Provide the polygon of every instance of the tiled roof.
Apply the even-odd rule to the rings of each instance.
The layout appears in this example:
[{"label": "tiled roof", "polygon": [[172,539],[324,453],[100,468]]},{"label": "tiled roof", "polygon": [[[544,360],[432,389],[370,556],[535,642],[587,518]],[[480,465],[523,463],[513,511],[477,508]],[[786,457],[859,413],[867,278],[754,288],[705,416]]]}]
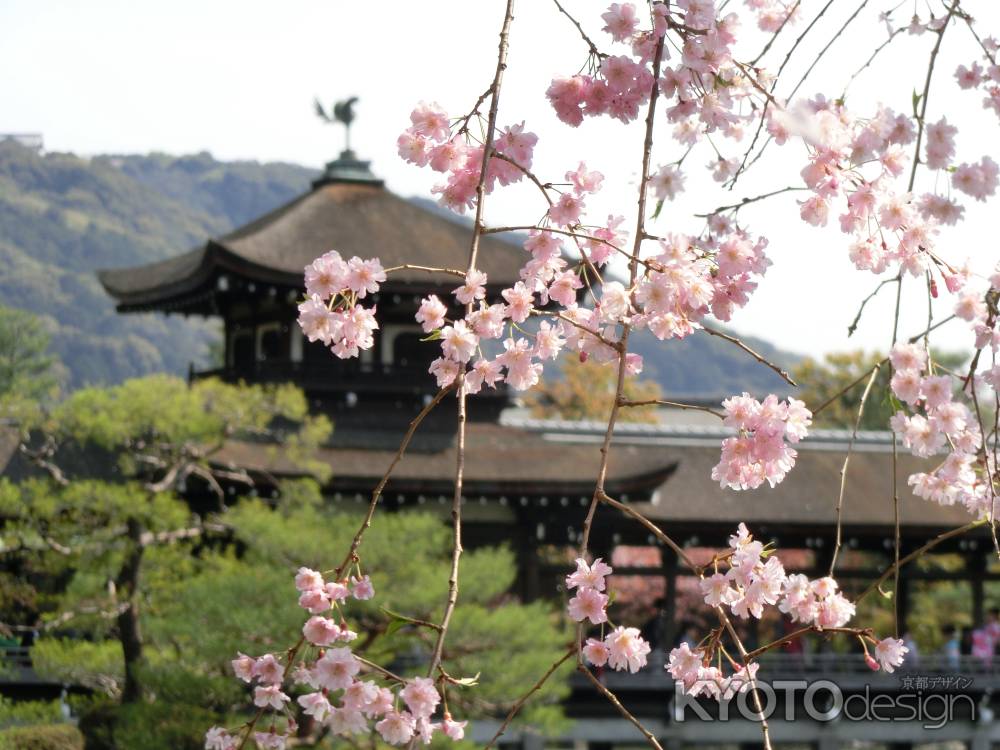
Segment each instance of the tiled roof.
[{"label": "tiled roof", "polygon": [[[379,257],[385,267],[409,264],[465,269],[472,232],[469,227],[396,196],[380,184],[324,183],[289,203],[224,236],[208,241],[205,246],[164,261],[133,267],[99,271],[98,276],[105,289],[124,307],[149,306],[198,291],[216,269],[238,273],[265,282],[300,286],[304,267],[324,252],[336,248],[343,256]],[[487,273],[491,285],[511,285],[517,280],[524,253],[515,245],[492,236],[481,239],[478,266]],[[390,285],[427,285],[431,279],[425,272],[403,271],[392,274]]]}]

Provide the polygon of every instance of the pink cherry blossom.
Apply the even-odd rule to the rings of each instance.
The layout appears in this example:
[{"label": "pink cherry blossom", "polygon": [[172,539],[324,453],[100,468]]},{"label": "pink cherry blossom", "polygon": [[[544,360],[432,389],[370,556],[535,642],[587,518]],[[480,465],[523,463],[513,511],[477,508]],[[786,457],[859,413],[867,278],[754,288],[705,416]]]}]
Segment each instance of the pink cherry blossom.
[{"label": "pink cherry blossom", "polygon": [[416,677],[406,683],[405,687],[400,691],[400,696],[415,717],[428,717],[432,715],[441,699],[432,679],[421,677]]},{"label": "pink cherry blossom", "polygon": [[895,638],[884,638],[877,643],[874,649],[876,658],[879,666],[886,672],[892,673],[896,667],[900,666],[903,662],[905,654],[909,652],[909,650],[901,639]]},{"label": "pink cherry blossom", "polygon": [[445,141],[450,135],[450,123],[446,112],[436,102],[432,103],[420,102],[413,110],[410,115],[412,126],[412,132],[439,141]]},{"label": "pink cherry blossom", "polygon": [[601,15],[606,24],[603,30],[612,36],[615,41],[621,42],[626,40],[634,34],[638,26],[639,21],[636,15],[636,7],[631,3],[612,3],[609,7],[608,11]]},{"label": "pink cherry blossom", "polygon": [[304,714],[314,717],[317,722],[324,722],[331,713],[333,708],[326,696],[320,692],[314,692],[302,695],[297,698],[297,702],[303,709]]},{"label": "pink cherry blossom", "polygon": [[319,616],[312,616],[303,627],[303,633],[307,641],[315,645],[321,646],[325,646],[329,645],[337,640],[341,633],[341,629],[337,623],[330,619]]},{"label": "pink cherry blossom", "polygon": [[337,648],[327,650],[323,656],[317,660],[314,667],[317,679],[320,685],[329,690],[335,690],[349,687],[353,681],[354,676],[360,671],[360,665],[348,648]]},{"label": "pink cherry blossom", "polygon": [[270,684],[257,686],[254,691],[254,705],[264,708],[269,707],[277,710],[281,710],[286,702],[290,700],[288,695],[282,692],[279,685]]},{"label": "pink cherry blossom", "polygon": [[245,682],[249,683],[255,677],[255,668],[256,660],[240,652],[235,660],[231,661],[232,668],[236,677]]},{"label": "pink cherry blossom", "polygon": [[484,272],[473,269],[467,273],[464,283],[459,287],[453,290],[453,292],[460,303],[465,304],[470,304],[485,297],[485,286],[487,282],[487,276]]},{"label": "pink cherry blossom", "polygon": [[277,660],[273,654],[265,654],[257,659],[254,665],[253,672],[254,676],[263,683],[280,685],[284,678],[284,668]]},{"label": "pink cherry blossom", "polygon": [[568,607],[568,613],[571,619],[578,622],[589,619],[592,624],[599,624],[608,620],[605,609],[608,603],[608,597],[592,588],[581,588],[569,602]]},{"label": "pink cherry blossom", "polygon": [[465,729],[468,723],[467,721],[454,721],[447,713],[441,725],[443,733],[448,737],[454,741],[458,741],[463,739],[465,735]]},{"label": "pink cherry blossom", "polygon": [[423,299],[415,317],[418,323],[421,323],[423,330],[428,333],[443,326],[447,310],[446,306],[442,303],[436,295],[432,295]]},{"label": "pink cherry blossom", "polygon": [[239,740],[231,735],[223,728],[215,726],[206,731],[204,748],[207,750],[234,750],[238,745]]},{"label": "pink cherry blossom", "polygon": [[562,226],[570,226],[578,223],[584,207],[582,200],[578,196],[571,193],[563,193],[559,198],[554,205],[549,208],[548,213],[549,218],[556,224]]},{"label": "pink cherry blossom", "polygon": [[442,350],[445,356],[460,363],[467,362],[475,352],[478,344],[478,338],[464,320],[459,320],[454,325],[446,326],[441,329]]},{"label": "pink cherry blossom", "polygon": [[374,726],[384,741],[392,745],[403,745],[413,737],[416,727],[416,723],[413,717],[407,712],[389,711],[384,718]]},{"label": "pink cherry blossom", "polygon": [[648,655],[651,649],[649,644],[641,637],[638,628],[618,626],[606,636],[605,643],[608,648],[608,666],[617,670],[625,670],[634,673],[646,665]]},{"label": "pink cherry blossom", "polygon": [[350,580],[351,595],[358,600],[369,600],[373,598],[375,594],[371,580],[368,575],[364,575],[360,578],[352,576]]},{"label": "pink cherry blossom", "polygon": [[603,640],[589,638],[583,647],[583,655],[591,665],[598,667],[602,667],[607,663],[610,653],[608,646]]},{"label": "pink cherry blossom", "polygon": [[606,577],[612,574],[613,569],[603,562],[602,558],[597,558],[592,564],[588,564],[584,559],[580,558],[576,560],[577,568],[575,572],[567,576],[565,584],[567,589],[577,588],[582,589],[591,589],[601,592],[606,588]]}]

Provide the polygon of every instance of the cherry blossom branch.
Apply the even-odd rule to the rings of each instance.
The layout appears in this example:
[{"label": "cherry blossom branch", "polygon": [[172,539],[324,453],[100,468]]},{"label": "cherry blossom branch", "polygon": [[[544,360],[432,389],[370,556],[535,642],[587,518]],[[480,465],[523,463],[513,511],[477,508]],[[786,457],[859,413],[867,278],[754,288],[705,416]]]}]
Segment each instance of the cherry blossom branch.
[{"label": "cherry blossom branch", "polygon": [[903,567],[944,542],[964,534],[989,522],[984,519],[978,519],[964,525],[938,535],[914,551],[902,557],[896,561],[877,579],[864,590],[854,601],[855,605],[859,603],[875,590],[881,591],[881,585]]},{"label": "cherry blossom branch", "polygon": [[477,100],[468,114],[458,120],[461,124],[457,131],[458,136],[459,135],[468,133],[468,126],[471,119],[475,116],[479,114],[479,109],[488,97],[492,94],[494,89],[492,85],[482,93]]},{"label": "cherry blossom branch", "polygon": [[888,361],[888,358],[883,358],[872,367],[846,386],[829,398],[818,407],[811,410],[813,417],[819,414],[844,395],[858,385],[875,372],[884,364]]},{"label": "cherry blossom branch", "polygon": [[399,676],[387,669],[361,656],[355,652],[354,657],[359,662],[367,667],[372,671],[377,673],[388,679],[400,684],[406,684],[405,678]]},{"label": "cherry blossom branch", "polygon": [[790,93],[787,98],[790,100],[797,92],[830,48],[867,5],[870,0],[863,0],[855,10],[841,26],[817,55]]},{"label": "cherry blossom branch", "polygon": [[656,738],[621,702],[617,696],[594,676],[588,667],[580,663],[577,668],[591,683],[619,712],[622,716],[636,727],[644,736],[648,744],[657,750],[664,750]]},{"label": "cherry blossom branch", "polygon": [[771,48],[779,36],[796,12],[801,4],[801,0],[797,0],[779,25],[761,51],[750,63],[751,66],[756,66],[758,62],[762,59]]},{"label": "cherry blossom branch", "polygon": [[790,192],[807,190],[809,188],[794,186],[789,186],[752,197],[746,197],[737,203],[718,207],[714,210],[708,213],[702,214],[694,214],[698,218],[710,218],[722,212],[731,211],[737,212],[745,206],[771,197]]},{"label": "cherry blossom branch", "polygon": [[840,473],[840,484],[836,510],[836,534],[834,547],[829,570],[829,576],[833,577],[836,564],[842,543],[842,509],[846,486],[846,481],[849,462],[854,448],[863,416],[866,403],[875,381],[883,364],[880,362],[872,368],[868,381],[861,398],[852,434]]},{"label": "cherry blossom branch", "polygon": [[943,39],[944,34],[959,4],[959,0],[954,0],[950,7],[944,23],[936,32],[937,38],[931,52],[921,97],[919,115],[915,111],[918,127],[914,153],[908,185],[908,191],[913,191],[917,170],[920,163],[920,153],[925,127],[925,121],[929,97],[930,87],[937,58]]},{"label": "cherry blossom branch", "polygon": [[[645,217],[656,106],[659,90],[659,75],[664,46],[664,36],[658,39],[653,58],[653,80],[646,116],[637,205],[637,218],[629,269],[629,288],[634,287],[637,278],[641,245],[645,235]],[[601,456],[594,493],[582,529],[581,556],[585,557],[588,551],[590,531],[599,501],[604,490],[610,455],[610,446],[620,406],[619,401],[623,396],[627,359],[626,354],[631,325],[626,321],[622,326],[615,397],[600,450]],[[582,651],[580,657],[582,664]]]},{"label": "cherry blossom branch", "polygon": [[[483,234],[492,234],[535,230],[568,236],[576,239],[600,243],[631,259],[630,253],[609,241],[599,237],[570,230],[560,229],[548,226],[525,225],[490,227],[483,230]],[[647,268],[654,268],[649,262],[640,259],[639,263]]]},{"label": "cherry blossom branch", "polygon": [[[989,461],[985,454],[988,447],[985,429],[974,378],[969,388],[973,402],[977,421],[980,433],[983,437],[984,462],[989,480],[987,484],[990,496],[990,511],[988,515],[991,538],[996,553],[1000,558],[1000,542],[996,533],[995,514],[996,507],[995,496],[994,480],[990,473]],[[998,408],[994,417],[994,435],[1000,422],[1000,408]],[[994,436],[993,442],[994,446],[993,455],[995,472],[997,464],[997,440]],[[977,353],[974,361],[978,359],[981,348]],[[975,368],[974,362],[970,370],[970,374]]]},{"label": "cherry blossom branch", "polygon": [[559,659],[555,661],[531,688],[517,700],[494,735],[486,745],[484,750],[490,750],[504,733],[510,724],[533,694],[537,692],[555,672],[561,666],[577,652],[577,645],[573,644]]},{"label": "cherry blossom branch", "polygon": [[454,383],[440,390],[435,396],[418,414],[411,422],[390,464],[373,491],[366,514],[359,528],[353,538],[349,550],[340,566],[336,567],[335,578],[340,579],[350,564],[357,560],[357,552],[362,542],[364,534],[370,526],[383,491],[396,467],[404,455],[417,429],[426,417],[443,399],[450,392],[456,387]]},{"label": "cherry blossom branch", "polygon": [[[665,35],[658,37],[652,61],[652,82],[646,117],[637,203],[636,226],[629,268],[629,288],[634,287],[638,274],[641,246],[646,234],[645,229],[646,206],[657,99],[658,99],[660,70],[664,49]],[[594,492],[583,526],[580,550],[582,558],[587,558],[590,534],[597,507],[602,497],[609,464],[611,442],[623,395],[627,363],[627,348],[631,325],[627,321],[622,324],[618,362],[616,389],[607,427],[600,450],[601,456]],[[663,750],[655,737],[627,710],[614,693],[596,679],[583,662],[583,624],[577,627],[577,667],[619,712],[642,732],[648,743],[657,750]]]},{"label": "cherry blossom branch", "polygon": [[558,0],[552,0],[560,12],[567,17],[576,28],[590,50],[590,54],[594,56],[599,60],[609,56],[599,51],[595,44],[583,29],[580,23],[569,13],[565,9]]},{"label": "cherry blossom branch", "polygon": [[[555,205],[548,191],[553,188],[552,183],[543,183],[532,171],[515,160],[499,152],[494,152],[493,157],[507,162],[519,169],[530,181],[538,187],[550,208]],[[586,266],[603,285],[603,278],[586,253],[580,243],[580,235],[574,232],[566,232],[573,240]],[[610,243],[606,243],[611,247],[616,247]],[[594,240],[598,238],[587,238]]]},{"label": "cherry blossom branch", "polygon": [[862,301],[856,314],[852,322],[848,327],[848,337],[852,336],[858,326],[864,310],[869,301],[876,297],[883,287],[892,283],[901,283],[901,278],[899,276],[882,280],[870,294]]},{"label": "cherry blossom branch", "polygon": [[871,635],[872,629],[867,628],[833,627],[827,628],[811,625],[798,629],[754,650],[747,652],[746,657],[752,660],[778,647],[789,645],[795,640],[812,633],[821,634],[837,633],[855,636]]},{"label": "cherry blossom branch", "polygon": [[437,273],[446,274],[459,277],[465,279],[466,272],[456,269],[440,267],[434,267],[410,264],[402,264],[384,269],[384,273],[388,274],[403,270],[411,270],[432,273]]},{"label": "cherry blossom branch", "polygon": [[887,39],[874,50],[872,54],[864,64],[854,72],[843,89],[841,99],[845,99],[848,90],[858,76],[864,71],[869,68],[877,56],[905,29],[902,26],[893,30]]},{"label": "cherry blossom branch", "polygon": [[661,399],[638,400],[640,401],[628,400],[624,398],[620,400],[619,405],[624,408],[630,408],[654,405],[663,405],[688,410],[693,410],[705,412],[713,415],[721,419],[725,418],[724,414],[717,410],[704,406],[684,403]]},{"label": "cherry blossom branch", "polygon": [[[467,394],[464,385],[465,376],[463,368],[455,379],[458,391],[458,430],[456,442],[456,462],[453,499],[451,513],[453,529],[453,549],[447,599],[438,634],[427,671],[428,677],[433,677],[440,664],[451,618],[457,603],[459,590],[459,568],[462,551],[462,522],[461,510],[464,473],[467,412]],[[494,143],[500,95],[509,46],[509,33],[513,18],[513,0],[507,0],[499,39],[497,63],[491,90],[491,100],[483,149],[482,162],[476,190],[477,200],[466,277],[476,269],[480,239],[484,229],[483,216],[489,163],[495,151]],[[467,304],[467,315],[472,313],[472,301]],[[411,747],[416,741],[415,737],[411,742]]]},{"label": "cherry blossom branch", "polygon": [[757,687],[756,677],[749,669],[750,659],[749,654],[727,615],[721,606],[717,606],[715,609],[722,624],[729,634],[737,649],[749,679],[754,710],[757,715],[757,719],[761,726],[763,747],[767,750],[772,750],[769,727]]},{"label": "cherry blossom branch", "polygon": [[556,318],[592,336],[607,346],[617,351],[621,350],[621,341],[611,341],[600,333],[574,320],[563,313],[550,311],[533,309],[530,314],[537,316],[547,316]]},{"label": "cherry blossom branch", "polygon": [[[734,188],[739,177],[754,163],[759,159],[770,137],[754,158],[750,160],[752,154],[766,122],[768,108],[771,102],[769,97],[765,102],[758,123],[757,128],[749,146],[742,157],[740,164],[727,184],[730,190]],[[799,45],[823,16],[834,0],[828,0],[818,14],[795,40],[779,67],[775,77],[775,82],[780,79],[781,74]]]},{"label": "cherry blossom branch", "polygon": [[599,496],[600,501],[616,509],[640,523],[658,539],[672,550],[684,564],[697,575],[701,575],[705,569],[701,566],[697,565],[675,541],[654,523],[630,506],[613,499],[602,490]]},{"label": "cherry blossom branch", "polygon": [[710,327],[703,324],[702,327],[705,332],[713,336],[719,337],[736,345],[760,363],[768,367],[776,373],[786,382],[794,387],[798,387],[797,383],[786,371],[763,356],[750,347],[737,337],[725,333],[719,330]]}]

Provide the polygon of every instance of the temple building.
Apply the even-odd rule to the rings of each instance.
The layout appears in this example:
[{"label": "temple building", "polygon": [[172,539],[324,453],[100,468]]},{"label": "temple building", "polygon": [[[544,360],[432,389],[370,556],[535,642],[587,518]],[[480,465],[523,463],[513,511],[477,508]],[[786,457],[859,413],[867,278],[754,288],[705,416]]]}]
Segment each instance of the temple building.
[{"label": "temple building", "polygon": [[[298,198],[244,226],[166,261],[100,272],[100,281],[123,313],[145,311],[218,317],[224,322],[224,361],[218,369],[190,373],[252,383],[294,382],[304,390],[313,408],[331,414],[336,429],[320,456],[333,470],[325,491],[331,503],[361,507],[389,465],[406,425],[438,390],[427,370],[438,345],[426,342],[413,317],[421,297],[433,292],[448,300],[456,280],[415,270],[392,273],[375,298],[380,325],[374,348],[357,360],[338,360],[320,344],[308,344],[295,321],[305,265],[333,247],[344,256],[379,257],[386,268],[406,264],[464,269],[471,229],[441,212],[395,195],[352,152],[345,152]],[[607,493],[637,508],[689,549],[724,546],[739,520],[745,520],[758,538],[799,554],[799,571],[824,576],[838,535],[837,501],[849,433],[819,429],[800,444],[797,465],[781,485],[750,492],[725,491],[709,478],[726,431],[720,427],[622,424],[616,429]],[[510,395],[504,388],[470,399],[465,485],[465,535],[468,546],[506,542],[518,551],[520,595],[525,598],[562,596],[561,584],[593,490],[599,455],[601,425],[529,420],[512,415]],[[679,604],[692,582],[673,554],[638,524],[603,506],[597,516],[590,543],[594,554],[618,561],[625,550],[646,550],[641,562],[616,566],[618,577],[652,582],[650,608],[656,645],[650,666],[636,675],[607,674],[602,677],[666,746],[760,744],[760,728],[752,721],[679,720],[673,713],[674,687],[662,668],[664,656],[683,633]],[[893,539],[891,435],[863,432],[852,456],[840,519],[843,554],[837,577],[856,594],[891,562]],[[454,407],[445,404],[423,426],[386,487],[385,509],[422,508],[448,516],[455,460]],[[982,749],[1000,741],[1000,729],[967,712],[932,734],[917,720],[884,725],[825,720],[770,721],[773,741],[830,749],[863,740],[905,745],[957,739]],[[934,551],[963,554],[965,568],[907,567],[898,592],[902,632],[909,609],[911,585],[964,582],[971,592],[968,615],[972,622],[983,622],[986,581],[1000,580],[989,564],[991,545],[986,534],[948,541]],[[600,749],[640,745],[642,737],[578,675],[565,710],[576,721],[548,746]],[[971,520],[962,507],[941,507],[911,495],[904,478],[920,464],[903,455],[898,465],[903,553]],[[774,653],[772,677],[844,675],[844,693],[872,688],[894,696],[905,688],[892,674],[872,679],[858,653],[828,653],[794,661]],[[480,267],[488,273],[490,299],[515,281],[525,253],[518,245],[486,236],[480,249]],[[216,458],[251,468],[265,493],[269,482],[296,474],[294,467],[253,442],[231,442]],[[1000,682],[995,673],[978,671],[972,692],[984,707]],[[512,731],[503,740],[541,748],[542,739]],[[478,721],[475,740],[488,739],[496,725]],[[927,659],[925,673],[944,667]]]}]

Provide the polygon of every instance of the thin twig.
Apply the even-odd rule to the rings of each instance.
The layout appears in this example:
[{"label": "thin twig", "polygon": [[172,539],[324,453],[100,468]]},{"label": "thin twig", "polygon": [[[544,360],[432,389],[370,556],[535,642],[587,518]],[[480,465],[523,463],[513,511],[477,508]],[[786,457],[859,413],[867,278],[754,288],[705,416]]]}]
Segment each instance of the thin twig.
[{"label": "thin twig", "polygon": [[945,541],[962,535],[987,523],[986,519],[980,519],[940,534],[916,550],[895,561],[884,573],[858,596],[855,600],[856,605],[877,589],[880,590],[881,584],[896,573],[899,569]]},{"label": "thin twig", "polygon": [[355,559],[365,533],[369,527],[383,491],[396,467],[404,455],[417,429],[426,417],[456,385],[452,384],[440,390],[434,397],[411,422],[390,464],[373,491],[366,515],[352,540],[349,550],[340,566],[335,570],[335,578],[340,579],[347,568]]},{"label": "thin twig", "polygon": [[577,649],[576,643],[564,653],[560,659],[556,660],[531,688],[517,700],[494,735],[483,750],[490,750],[504,733],[521,709],[534,693],[538,691],[558,668],[574,655]]},{"label": "thin twig", "polygon": [[719,337],[736,345],[762,364],[768,367],[778,374],[783,380],[794,387],[798,386],[797,382],[783,369],[777,365],[773,363],[750,347],[738,338],[708,326],[702,325],[703,330],[710,335]]},{"label": "thin twig", "polygon": [[705,412],[713,415],[721,419],[725,419],[725,415],[720,411],[704,406],[661,399],[638,400],[640,401],[630,400],[622,398],[619,405],[624,408],[630,408],[654,405],[660,405],[689,410],[693,410]]},{"label": "thin twig", "polygon": [[597,679],[585,665],[581,664],[578,667],[578,671],[585,675],[594,687],[618,710],[620,714],[637,728],[644,736],[648,744],[657,750],[663,750],[657,739],[621,702],[616,695]]},{"label": "thin twig", "polygon": [[595,44],[585,32],[579,22],[569,13],[565,9],[558,0],[552,0],[560,12],[568,18],[576,28],[585,42],[588,46],[591,54],[600,60],[608,55],[599,51]]},{"label": "thin twig", "polygon": [[839,493],[836,508],[836,537],[828,576],[833,577],[836,564],[842,543],[842,509],[845,492],[848,467],[863,416],[866,402],[881,368],[881,362],[872,368],[866,387],[861,398],[852,434],[841,470]]},{"label": "thin twig", "polygon": [[804,187],[788,186],[773,191],[752,197],[746,197],[737,203],[718,207],[714,210],[708,213],[702,214],[694,214],[698,218],[709,218],[725,211],[732,211],[737,212],[745,206],[774,196],[789,192],[808,190]]},{"label": "thin twig", "polygon": [[410,270],[421,271],[431,273],[441,273],[459,277],[464,279],[466,275],[465,272],[457,269],[438,267],[433,267],[410,264],[403,264],[384,269],[384,273],[389,274],[397,271],[406,270]]}]

